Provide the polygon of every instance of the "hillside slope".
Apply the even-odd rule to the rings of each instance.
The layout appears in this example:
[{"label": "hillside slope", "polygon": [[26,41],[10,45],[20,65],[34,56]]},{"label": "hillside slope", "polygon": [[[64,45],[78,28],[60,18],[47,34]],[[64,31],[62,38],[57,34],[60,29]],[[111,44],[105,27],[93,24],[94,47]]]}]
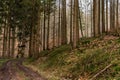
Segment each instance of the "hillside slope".
[{"label": "hillside slope", "polygon": [[48,80],[91,80],[89,79],[96,80],[114,80],[112,79],[119,80],[120,78],[120,41],[119,37],[111,36],[106,36],[99,38],[81,39],[78,45],[78,48],[74,50],[71,51],[71,46],[69,45],[65,45],[59,48],[57,48],[51,51],[45,51],[40,53],[40,57],[41,56],[39,59],[28,59],[25,61],[25,65],[32,68],[37,71],[44,76],[48,78]]}]

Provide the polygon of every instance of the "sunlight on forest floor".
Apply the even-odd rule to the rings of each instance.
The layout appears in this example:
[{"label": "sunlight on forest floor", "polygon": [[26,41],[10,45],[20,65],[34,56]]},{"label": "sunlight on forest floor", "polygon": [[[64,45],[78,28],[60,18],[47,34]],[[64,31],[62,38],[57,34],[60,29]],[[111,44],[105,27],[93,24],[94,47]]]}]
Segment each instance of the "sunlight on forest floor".
[{"label": "sunlight on forest floor", "polygon": [[[94,79],[101,80],[111,80],[116,79],[114,80],[119,80],[120,76],[120,40],[118,37],[110,36],[104,36],[106,37],[96,38],[92,38],[85,40],[87,39],[81,39],[79,43],[78,48],[72,51],[70,45],[66,45],[59,48],[57,48],[52,51],[45,51],[41,53],[42,57],[36,60],[34,59],[28,59],[25,63],[25,65],[30,67],[39,72],[44,76],[48,78],[48,80],[65,80],[63,79],[70,80],[79,80],[77,79],[84,80],[88,80],[92,78],[96,75],[96,74],[101,73],[94,78]],[[47,57],[44,57],[44,53],[46,55],[47,53]],[[112,65],[107,68],[106,67],[111,64]],[[104,70],[103,71],[103,72],[100,71]]]}]

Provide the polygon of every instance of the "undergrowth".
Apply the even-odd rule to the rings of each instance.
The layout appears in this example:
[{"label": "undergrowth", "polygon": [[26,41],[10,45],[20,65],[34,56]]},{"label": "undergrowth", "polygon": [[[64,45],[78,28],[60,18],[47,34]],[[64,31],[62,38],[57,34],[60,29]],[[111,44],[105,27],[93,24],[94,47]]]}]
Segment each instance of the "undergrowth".
[{"label": "undergrowth", "polygon": [[37,68],[38,71],[42,74],[48,78],[48,80],[65,80],[63,79],[70,80],[79,80],[77,79],[86,80],[84,79],[88,80],[91,79],[91,78],[102,70],[107,66],[110,64],[112,64],[112,66],[111,66],[96,77],[95,80],[120,80],[120,39],[110,40],[106,40],[98,38],[97,39],[93,38],[91,39],[81,39],[78,46],[80,46],[76,49],[71,51],[71,46],[69,45],[65,45],[50,51],[44,51],[40,53],[40,58],[36,60],[34,59],[28,59],[25,64],[30,67],[33,66],[35,66],[31,68]]}]

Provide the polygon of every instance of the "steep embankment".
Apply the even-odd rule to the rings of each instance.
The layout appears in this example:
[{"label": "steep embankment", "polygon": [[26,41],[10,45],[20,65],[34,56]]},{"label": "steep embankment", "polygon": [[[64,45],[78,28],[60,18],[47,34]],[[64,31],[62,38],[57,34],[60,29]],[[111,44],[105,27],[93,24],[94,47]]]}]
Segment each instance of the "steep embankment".
[{"label": "steep embankment", "polygon": [[81,39],[80,41],[77,49],[71,51],[71,49],[70,45],[66,45],[59,48],[57,48],[52,51],[45,51],[40,53],[40,58],[36,60],[37,59],[28,59],[25,63],[26,66],[30,67],[35,70],[36,70],[49,79],[47,80],[84,80],[88,80],[92,79],[93,80],[114,80],[112,79],[119,80],[120,78],[120,41],[119,37],[111,36],[106,36],[99,38]]}]

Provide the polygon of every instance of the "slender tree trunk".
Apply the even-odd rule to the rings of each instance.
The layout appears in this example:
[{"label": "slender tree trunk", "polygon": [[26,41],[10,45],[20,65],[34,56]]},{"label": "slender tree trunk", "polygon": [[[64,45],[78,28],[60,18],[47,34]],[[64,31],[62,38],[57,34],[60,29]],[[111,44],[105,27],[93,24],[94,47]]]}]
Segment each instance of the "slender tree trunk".
[{"label": "slender tree trunk", "polygon": [[6,45],[6,23],[4,23],[4,27],[3,40],[3,49],[2,56],[4,59],[6,51],[6,49],[5,51]]},{"label": "slender tree trunk", "polygon": [[44,29],[43,34],[43,50],[47,49],[46,48],[46,17],[45,4],[45,0],[44,3],[44,26],[43,31]]},{"label": "slender tree trunk", "polygon": [[15,28],[13,28],[12,35],[12,45],[11,56],[14,57],[15,47]]},{"label": "slender tree trunk", "polygon": [[33,56],[32,52],[33,54],[33,50],[32,45],[33,45],[32,42],[33,36],[32,38],[33,34],[33,30],[32,32],[33,28],[33,26],[31,24],[30,33],[31,31],[30,35],[29,48],[29,57],[32,57]]},{"label": "slender tree trunk", "polygon": [[97,4],[98,4],[97,10],[97,14],[95,15],[98,15],[98,35],[97,35],[98,37],[101,33],[101,29],[100,31],[101,27],[101,9],[102,7],[101,6],[102,2],[101,4],[102,0],[98,0]]},{"label": "slender tree trunk", "polygon": [[9,25],[9,29],[8,32],[9,30],[8,35],[8,57],[11,57],[11,48],[10,50],[11,46],[10,48],[11,44],[11,29]]},{"label": "slender tree trunk", "polygon": [[54,17],[53,28],[53,49],[55,46],[55,42],[56,44],[55,39],[55,33],[56,35],[55,30],[55,26],[56,20],[55,22],[56,16],[55,8],[56,6],[54,4],[54,14],[53,19]]},{"label": "slender tree trunk", "polygon": [[62,40],[61,41],[63,42],[60,42],[64,45],[65,44],[67,44],[67,30],[66,17],[66,0],[62,0],[62,9],[61,22],[61,34],[62,38],[61,36]]},{"label": "slender tree trunk", "polygon": [[48,51],[50,46],[48,45],[50,44],[49,41],[50,34],[49,36],[50,32],[50,0],[48,0],[47,6],[48,10],[48,22],[47,35],[47,49]]},{"label": "slender tree trunk", "polygon": [[118,30],[116,30],[118,33],[119,25],[119,0],[115,1],[117,2],[116,7],[116,29]]},{"label": "slender tree trunk", "polygon": [[105,33],[105,18],[104,5],[104,0],[102,0],[102,33]]},{"label": "slender tree trunk", "polygon": [[106,32],[108,32],[108,0],[106,0]]},{"label": "slender tree trunk", "polygon": [[93,37],[93,4],[91,4],[91,37]]},{"label": "slender tree trunk", "polygon": [[60,6],[61,8],[60,4],[61,6],[60,1],[62,0],[59,0],[59,11],[58,16],[59,14],[58,22],[59,20],[58,25],[58,44],[60,47],[61,43],[61,14],[60,16],[61,12],[60,8],[61,10]]},{"label": "slender tree trunk", "polygon": [[71,5],[70,10],[70,43],[72,46],[73,37],[73,33],[72,35],[73,31],[73,24],[72,26],[73,22],[72,24],[73,18],[73,0],[71,0],[70,3],[71,4],[70,7]]},{"label": "slender tree trunk", "polygon": [[77,23],[76,27],[77,25],[76,30],[76,39],[78,44],[79,38],[79,22],[78,24],[79,14],[78,16],[79,12],[79,1],[77,0],[76,6],[77,10],[76,13],[77,11],[76,16],[77,20],[76,25]]}]

